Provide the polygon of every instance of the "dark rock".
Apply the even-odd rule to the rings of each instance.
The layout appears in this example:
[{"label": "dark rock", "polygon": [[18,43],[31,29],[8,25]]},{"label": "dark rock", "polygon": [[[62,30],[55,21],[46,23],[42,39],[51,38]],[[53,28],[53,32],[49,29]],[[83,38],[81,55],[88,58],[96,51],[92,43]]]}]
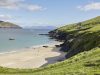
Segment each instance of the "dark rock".
[{"label": "dark rock", "polygon": [[55,45],[56,47],[60,47],[60,45]]},{"label": "dark rock", "polygon": [[50,35],[48,34],[38,34],[41,35]]},{"label": "dark rock", "polygon": [[16,40],[13,38],[9,38],[9,40]]},{"label": "dark rock", "polygon": [[44,46],[42,47],[48,48],[48,46]]}]

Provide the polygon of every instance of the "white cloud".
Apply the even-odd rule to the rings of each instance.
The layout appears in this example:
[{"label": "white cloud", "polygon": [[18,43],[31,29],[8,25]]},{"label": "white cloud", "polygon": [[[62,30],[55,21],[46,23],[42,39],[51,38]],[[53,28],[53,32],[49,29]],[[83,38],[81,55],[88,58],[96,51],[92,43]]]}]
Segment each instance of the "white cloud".
[{"label": "white cloud", "polygon": [[38,5],[30,5],[26,8],[31,11],[35,11],[42,10],[44,8]]},{"label": "white cloud", "polygon": [[0,6],[1,8],[14,9],[18,9],[20,5],[21,2],[23,2],[23,0],[0,0]]},{"label": "white cloud", "polygon": [[12,19],[12,16],[8,15],[0,15],[0,19],[3,20],[7,20]]},{"label": "white cloud", "polygon": [[45,9],[42,7],[42,6],[34,4],[29,4],[25,3],[25,0],[0,0],[0,8],[13,9],[21,9],[22,11],[22,9],[26,10],[35,11],[40,11]]},{"label": "white cloud", "polygon": [[81,10],[85,11],[96,10],[100,10],[100,2],[94,2],[81,6],[76,7],[79,8]]}]

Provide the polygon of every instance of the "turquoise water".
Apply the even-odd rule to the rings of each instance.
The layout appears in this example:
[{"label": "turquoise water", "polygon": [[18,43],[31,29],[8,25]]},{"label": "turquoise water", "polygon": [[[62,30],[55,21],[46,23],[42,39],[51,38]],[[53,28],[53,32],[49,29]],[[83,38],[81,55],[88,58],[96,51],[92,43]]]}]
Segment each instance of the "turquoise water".
[{"label": "turquoise water", "polygon": [[[29,47],[39,45],[50,43],[54,41],[54,40],[49,39],[49,37],[47,36],[41,35],[37,35],[43,33],[44,34],[49,32],[51,30],[38,30],[34,29],[36,30],[22,29],[0,29],[0,52],[4,52],[13,51],[11,50],[17,49]],[[12,37],[16,39],[14,40],[10,40],[8,39]]]}]

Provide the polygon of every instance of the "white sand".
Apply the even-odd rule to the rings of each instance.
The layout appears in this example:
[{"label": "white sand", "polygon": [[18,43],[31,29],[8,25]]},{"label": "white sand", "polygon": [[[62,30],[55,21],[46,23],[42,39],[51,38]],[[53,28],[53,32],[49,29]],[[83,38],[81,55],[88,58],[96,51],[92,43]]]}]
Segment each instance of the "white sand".
[{"label": "white sand", "polygon": [[58,45],[62,43],[56,43],[54,44],[47,45],[50,47],[46,48],[45,48],[41,46],[28,48],[22,50],[18,52],[8,53],[4,54],[0,54],[0,66],[12,68],[36,68],[47,65],[47,64],[51,64],[57,62],[59,62],[57,61],[65,57],[65,53],[58,50],[61,48],[56,48],[55,45]]}]

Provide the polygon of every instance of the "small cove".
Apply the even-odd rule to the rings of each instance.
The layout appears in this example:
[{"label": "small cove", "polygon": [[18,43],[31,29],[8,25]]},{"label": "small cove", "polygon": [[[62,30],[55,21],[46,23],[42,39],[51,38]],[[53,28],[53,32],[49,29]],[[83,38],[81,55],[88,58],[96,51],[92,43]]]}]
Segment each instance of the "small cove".
[{"label": "small cove", "polygon": [[[38,35],[41,34],[46,34],[51,30],[44,29],[46,30],[42,29],[44,30],[40,29],[0,29],[0,53],[5,52],[10,52],[14,50],[18,50],[19,48],[19,50],[23,48],[27,48],[33,46],[41,45],[51,43],[55,41],[51,39],[47,36],[43,35]],[[13,38],[16,40],[9,40],[9,38]]]}]

